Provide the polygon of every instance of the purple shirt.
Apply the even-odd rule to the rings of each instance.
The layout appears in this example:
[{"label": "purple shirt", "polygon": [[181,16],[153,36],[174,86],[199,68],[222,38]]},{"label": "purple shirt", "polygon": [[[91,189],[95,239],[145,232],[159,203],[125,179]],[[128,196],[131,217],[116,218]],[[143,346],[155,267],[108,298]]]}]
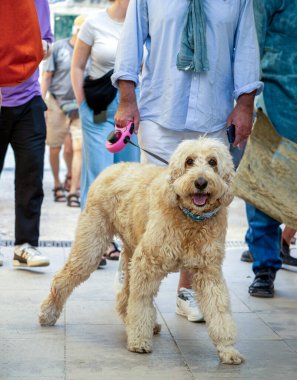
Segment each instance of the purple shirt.
[{"label": "purple shirt", "polygon": [[[2,95],[3,99],[2,104],[3,107],[10,107],[19,106],[24,104],[33,98],[34,96],[41,95],[39,80],[39,69],[36,69],[32,76],[22,83],[16,86],[1,88]],[[35,0],[35,4],[38,16],[40,28],[42,39],[43,39],[50,43],[53,42],[53,36],[50,25],[50,12],[49,7],[48,0]]]}]

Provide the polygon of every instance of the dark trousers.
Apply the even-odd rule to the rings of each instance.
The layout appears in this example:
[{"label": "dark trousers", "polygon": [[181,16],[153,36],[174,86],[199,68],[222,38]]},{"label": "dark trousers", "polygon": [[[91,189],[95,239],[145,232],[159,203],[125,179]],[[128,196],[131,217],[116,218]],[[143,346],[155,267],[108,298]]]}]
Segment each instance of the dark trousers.
[{"label": "dark trousers", "polygon": [[15,245],[28,243],[34,246],[38,246],[41,207],[44,195],[42,183],[43,179],[46,127],[44,115],[46,108],[45,104],[40,96],[36,96],[23,105],[14,107],[2,107],[0,114],[0,173],[1,175],[8,146],[11,143],[15,158]]},{"label": "dark trousers", "polygon": [[282,262],[280,258],[281,244],[281,238],[282,232],[280,227],[281,223],[275,220],[252,205],[246,203],[246,210],[249,227],[246,234],[246,242],[253,257],[253,270],[256,275],[261,270],[271,269],[274,273],[281,268]]}]

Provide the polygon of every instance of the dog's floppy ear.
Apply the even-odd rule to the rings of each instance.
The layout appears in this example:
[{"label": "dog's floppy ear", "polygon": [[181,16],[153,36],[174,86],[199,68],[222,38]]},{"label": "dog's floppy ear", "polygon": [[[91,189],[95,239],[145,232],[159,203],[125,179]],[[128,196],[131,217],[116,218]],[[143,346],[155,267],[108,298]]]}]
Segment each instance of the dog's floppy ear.
[{"label": "dog's floppy ear", "polygon": [[232,158],[229,152],[227,152],[227,154],[223,156],[222,165],[222,178],[224,181],[226,185],[226,190],[221,200],[221,204],[227,207],[232,201],[234,197],[231,187],[235,173]]},{"label": "dog's floppy ear", "polygon": [[[171,157],[168,168],[166,182],[164,191],[165,189],[166,194],[164,194],[166,197],[167,202],[169,203],[171,207],[176,207],[178,204],[178,199],[173,186],[175,180],[181,176],[183,174],[184,170],[180,163],[184,161],[184,159],[181,152],[177,149]],[[183,144],[181,142],[180,146]]]},{"label": "dog's floppy ear", "polygon": [[168,171],[167,177],[165,182],[164,191],[164,196],[165,196],[168,203],[169,203],[170,207],[175,207],[178,205],[178,201],[177,194],[175,193],[173,184],[175,179],[175,177],[172,177],[170,171]]},{"label": "dog's floppy ear", "polygon": [[226,190],[221,200],[221,204],[222,204],[227,207],[232,201],[234,197],[233,190],[232,192],[231,186],[234,175],[235,174],[231,174],[225,177],[226,186]]},{"label": "dog's floppy ear", "polygon": [[174,189],[174,181],[178,178],[183,174],[183,170],[180,166],[178,158],[175,154],[171,159],[168,167],[167,176],[165,183],[164,189],[166,193],[166,194],[163,195],[165,196],[168,203],[169,203],[170,207],[176,207],[178,204],[178,197]]}]

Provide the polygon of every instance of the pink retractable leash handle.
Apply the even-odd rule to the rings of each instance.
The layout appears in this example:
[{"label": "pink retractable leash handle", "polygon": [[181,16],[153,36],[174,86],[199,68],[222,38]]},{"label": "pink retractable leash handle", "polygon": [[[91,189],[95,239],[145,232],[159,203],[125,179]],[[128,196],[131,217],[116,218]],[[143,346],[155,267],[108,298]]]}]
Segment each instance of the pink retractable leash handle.
[{"label": "pink retractable leash handle", "polygon": [[131,120],[126,126],[122,127],[115,125],[114,131],[110,132],[107,138],[105,145],[108,151],[112,153],[116,153],[121,150],[129,143],[145,152],[156,159],[168,165],[168,161],[157,155],[145,149],[141,148],[136,144],[131,141],[131,138],[134,131],[134,124]]},{"label": "pink retractable leash handle", "polygon": [[112,153],[116,153],[123,149],[129,142],[131,139],[132,135],[134,131],[134,124],[131,120],[125,127],[121,127],[117,125],[115,125],[115,127],[114,131],[110,132],[107,138],[106,144],[105,145],[108,151]]}]

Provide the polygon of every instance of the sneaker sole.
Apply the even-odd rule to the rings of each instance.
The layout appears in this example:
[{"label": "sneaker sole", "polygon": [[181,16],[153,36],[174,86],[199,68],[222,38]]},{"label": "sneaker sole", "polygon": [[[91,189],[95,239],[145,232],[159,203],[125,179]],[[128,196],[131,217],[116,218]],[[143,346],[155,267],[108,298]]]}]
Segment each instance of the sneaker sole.
[{"label": "sneaker sole", "polygon": [[197,318],[191,316],[187,316],[187,314],[178,309],[176,309],[176,314],[180,315],[181,316],[185,317],[189,320],[187,321],[194,322],[205,322],[204,317],[202,316],[199,318],[195,317]]},{"label": "sneaker sole", "polygon": [[13,266],[16,267],[30,267],[28,268],[37,267],[43,267],[48,266],[51,264],[48,262],[37,262],[29,264],[25,263],[23,263],[17,260],[13,260]]}]

